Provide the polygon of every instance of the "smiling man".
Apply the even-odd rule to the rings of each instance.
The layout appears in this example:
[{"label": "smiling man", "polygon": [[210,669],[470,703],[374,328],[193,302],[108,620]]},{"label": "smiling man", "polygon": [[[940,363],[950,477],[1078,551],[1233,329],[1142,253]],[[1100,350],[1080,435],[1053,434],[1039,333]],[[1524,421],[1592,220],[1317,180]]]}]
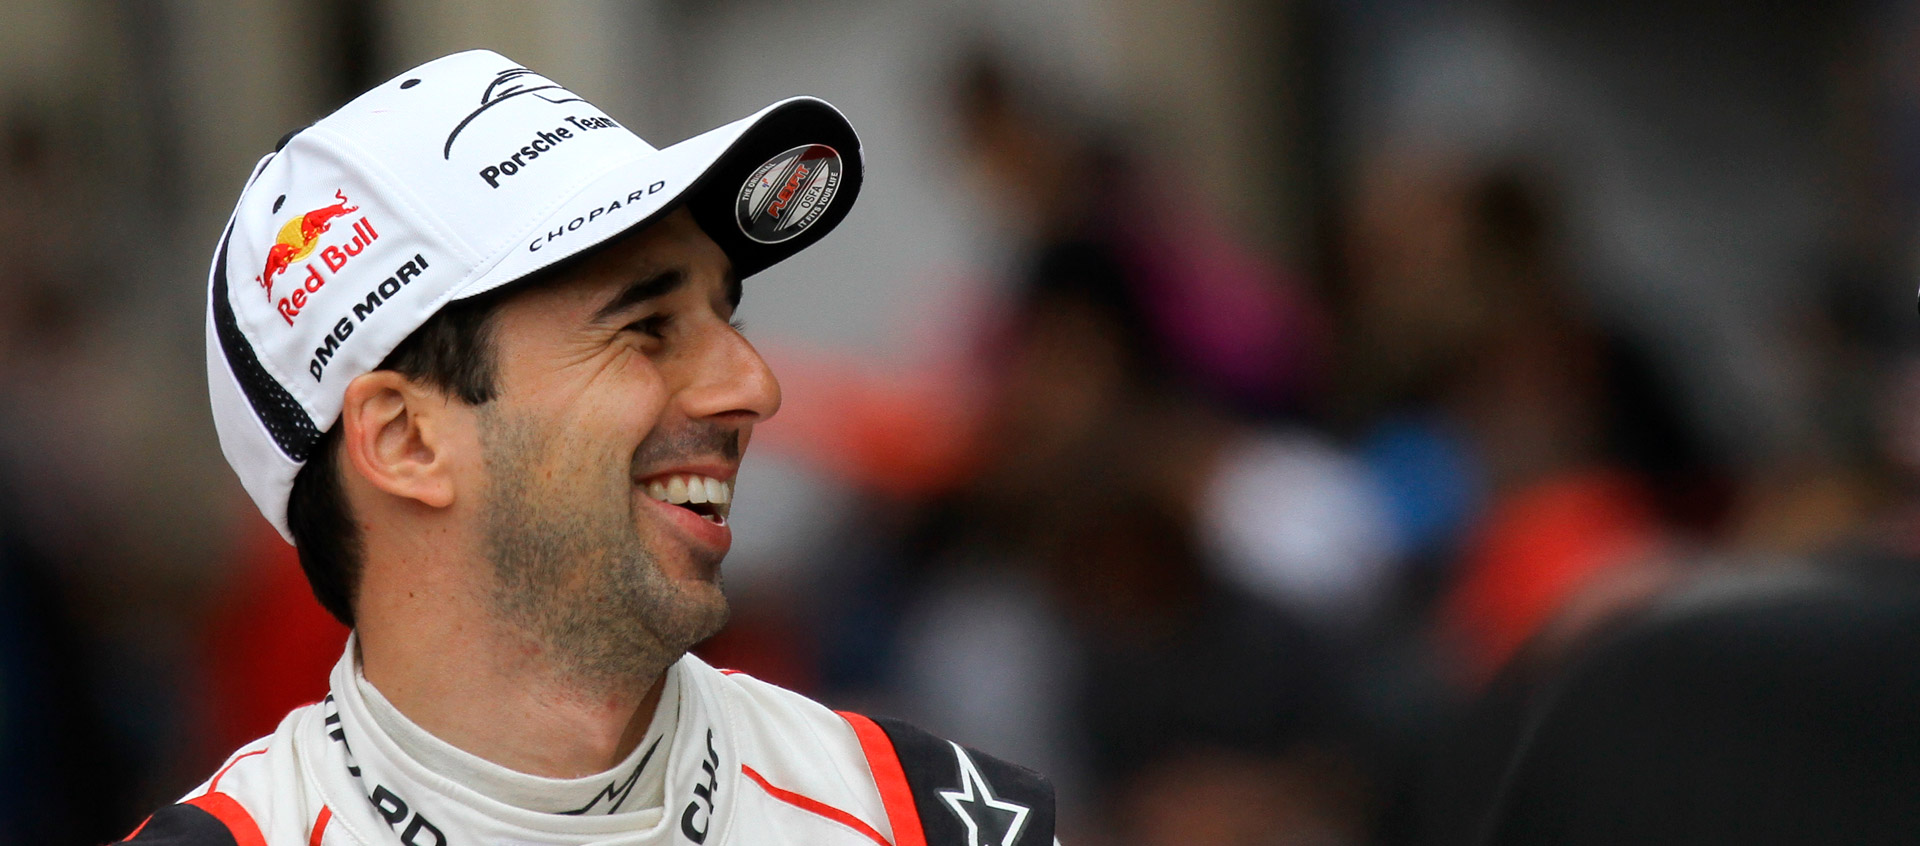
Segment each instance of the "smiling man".
[{"label": "smiling man", "polygon": [[224,453],[263,514],[295,545],[319,602],[353,629],[324,701],[293,711],[273,734],[241,748],[206,782],[148,819],[128,839],[141,844],[385,844],[835,844],[1027,846],[1052,842],[1052,795],[1043,778],[900,723],[836,711],[745,675],[716,670],[686,653],[727,620],[721,577],[735,476],[754,428],[780,405],[775,377],[732,321],[744,279],[820,239],[844,217],[862,183],[860,142],[842,115],[821,100],[796,98],[664,149],[655,149],[573,93],[491,52],[448,56],[403,74],[285,140],[255,168],[217,250],[210,280],[207,344],[211,399]]}]

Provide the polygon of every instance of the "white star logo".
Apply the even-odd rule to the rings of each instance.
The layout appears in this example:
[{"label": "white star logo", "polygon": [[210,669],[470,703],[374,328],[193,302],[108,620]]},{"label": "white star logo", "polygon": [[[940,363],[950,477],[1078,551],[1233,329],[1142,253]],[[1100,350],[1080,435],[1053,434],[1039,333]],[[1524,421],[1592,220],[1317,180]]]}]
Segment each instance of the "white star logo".
[{"label": "white star logo", "polygon": [[[950,742],[955,752],[961,779],[961,789],[935,791],[968,829],[968,846],[1012,846],[1022,830],[1030,809],[1022,805],[994,797],[988,784],[964,749],[957,744]],[[1005,825],[1004,834],[996,841],[983,840],[983,834],[997,830]]]}]

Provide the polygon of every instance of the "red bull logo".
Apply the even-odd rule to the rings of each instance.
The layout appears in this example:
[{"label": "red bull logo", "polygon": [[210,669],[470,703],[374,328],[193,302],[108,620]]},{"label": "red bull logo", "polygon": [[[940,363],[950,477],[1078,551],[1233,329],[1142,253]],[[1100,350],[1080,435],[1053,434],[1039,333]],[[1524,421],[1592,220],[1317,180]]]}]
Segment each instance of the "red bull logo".
[{"label": "red bull logo", "polygon": [[274,277],[285,273],[293,263],[307,258],[315,249],[320,235],[329,231],[335,219],[359,210],[357,206],[349,205],[343,189],[335,191],[338,203],[320,208],[289,219],[281,228],[273,245],[269,248],[262,274],[256,278],[266,292],[267,297],[271,302]]},{"label": "red bull logo", "polygon": [[[350,203],[343,190],[337,190],[335,196],[338,202],[288,219],[278,232],[275,243],[269,248],[261,275],[256,278],[269,300],[290,327],[306,305],[311,295],[315,294],[354,257],[366,250],[379,236],[368,217],[362,216],[351,224],[351,237],[342,242],[322,246],[320,240],[342,217],[359,211],[359,207]],[[275,300],[274,291],[276,277],[283,277],[297,264],[303,262],[306,273],[289,293]],[[317,264],[307,260],[316,254],[321,261]]]}]

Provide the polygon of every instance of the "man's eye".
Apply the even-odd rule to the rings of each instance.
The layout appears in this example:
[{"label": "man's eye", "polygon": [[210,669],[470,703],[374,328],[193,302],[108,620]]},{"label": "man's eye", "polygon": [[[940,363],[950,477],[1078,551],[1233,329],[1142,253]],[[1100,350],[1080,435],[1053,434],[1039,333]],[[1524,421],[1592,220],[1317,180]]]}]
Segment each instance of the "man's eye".
[{"label": "man's eye", "polygon": [[652,315],[629,324],[625,328],[656,339],[661,337],[670,320],[670,315]]}]

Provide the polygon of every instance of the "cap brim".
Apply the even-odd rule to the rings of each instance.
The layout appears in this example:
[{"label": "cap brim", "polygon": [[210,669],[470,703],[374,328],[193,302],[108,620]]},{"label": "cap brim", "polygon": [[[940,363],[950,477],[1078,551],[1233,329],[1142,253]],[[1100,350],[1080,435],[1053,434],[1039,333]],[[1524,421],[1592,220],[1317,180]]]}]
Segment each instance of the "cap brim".
[{"label": "cap brim", "polygon": [[[609,169],[524,233],[495,264],[449,295],[452,300],[482,294],[647,226],[683,202],[707,235],[728,254],[740,279],[751,276],[810,246],[836,227],[852,207],[862,185],[863,163],[859,139],[847,119],[831,105],[813,97],[799,97],[773,104],[758,113]],[[837,153],[841,164],[840,180],[825,210],[799,233],[776,244],[750,239],[736,219],[735,207],[744,184],[764,165],[784,153],[806,145],[823,145]]]}]

